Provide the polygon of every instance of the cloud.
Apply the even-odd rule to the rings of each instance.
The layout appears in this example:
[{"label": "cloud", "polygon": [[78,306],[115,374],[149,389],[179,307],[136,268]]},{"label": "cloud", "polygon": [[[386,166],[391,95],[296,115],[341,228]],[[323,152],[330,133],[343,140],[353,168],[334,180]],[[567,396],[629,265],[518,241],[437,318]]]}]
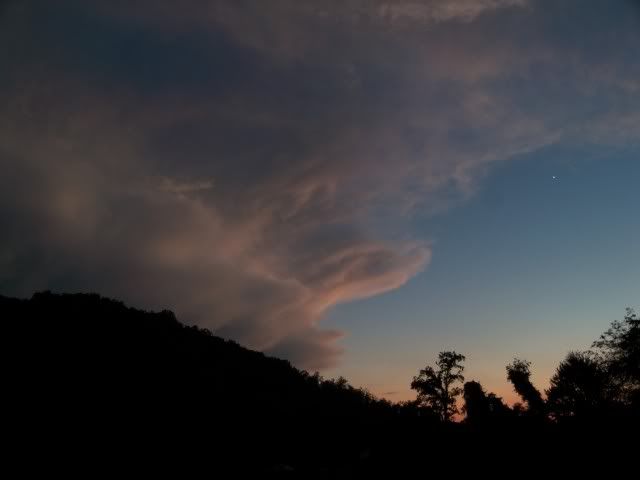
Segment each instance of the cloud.
[{"label": "cloud", "polygon": [[174,179],[164,177],[162,180],[160,189],[176,194],[184,194],[206,190],[213,188],[213,181],[208,180],[204,180],[189,182],[180,182]]},{"label": "cloud", "polygon": [[509,7],[522,7],[528,4],[528,0],[429,0],[417,1],[407,1],[385,2],[378,6],[380,16],[392,22],[396,22],[400,20],[411,20],[426,23],[438,23],[452,21],[470,22],[483,13]]},{"label": "cloud", "polygon": [[342,353],[342,349],[336,346],[335,342],[343,336],[342,332],[334,330],[319,330],[311,326],[310,328],[302,331],[295,335],[288,336],[269,349],[267,353],[279,357],[288,359],[293,363],[299,365],[305,365],[307,369],[317,371],[334,366],[339,360],[339,358]]},{"label": "cloud", "polygon": [[224,32],[240,44],[279,56],[301,58],[309,52],[322,56],[327,54],[340,55],[335,47],[348,47],[352,44],[358,44],[360,34],[366,35],[361,41],[376,40],[379,33],[389,34],[391,29],[423,29],[437,26],[442,23],[455,22],[468,24],[484,14],[529,6],[530,0],[332,0],[321,2],[313,0],[273,0],[267,6],[259,0],[236,2],[225,0],[183,0],[180,10],[169,0],[156,0],[150,9],[148,0],[133,0],[126,2],[114,2],[106,0],[98,0],[97,5],[101,13],[113,16],[126,22],[135,22],[172,32],[216,29]]},{"label": "cloud", "polygon": [[[446,2],[431,1],[363,2],[257,1],[161,2],[84,2],[69,0],[50,4],[13,2],[0,19],[0,68],[9,74],[0,76],[0,291],[25,296],[38,289],[98,291],[149,308],[173,308],[180,318],[255,348],[286,357],[305,368],[327,368],[339,360],[341,332],[322,329],[322,316],[337,305],[399,288],[428,266],[433,248],[409,229],[413,217],[424,219],[472,196],[480,180],[492,166],[559,142],[629,143],[637,140],[638,68],[628,57],[639,36],[626,16],[613,36],[606,22],[595,22],[597,7],[571,2],[541,10],[537,2],[510,1]],[[573,21],[590,28],[589,39],[575,40]]]}]

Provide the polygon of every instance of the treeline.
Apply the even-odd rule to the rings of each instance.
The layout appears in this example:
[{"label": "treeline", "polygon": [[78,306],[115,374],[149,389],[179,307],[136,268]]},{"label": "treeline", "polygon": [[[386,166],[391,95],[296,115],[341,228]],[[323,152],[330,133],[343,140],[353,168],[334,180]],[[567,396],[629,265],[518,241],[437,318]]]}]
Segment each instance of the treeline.
[{"label": "treeline", "polygon": [[[211,470],[266,471],[343,474],[416,472],[420,467],[418,459],[451,457],[463,450],[467,456],[500,446],[505,452],[512,448],[511,439],[540,446],[534,439],[545,437],[544,449],[567,438],[561,436],[593,427],[615,432],[637,428],[639,397],[639,321],[631,310],[623,320],[614,323],[588,352],[571,352],[559,366],[544,396],[530,381],[530,363],[518,359],[507,367],[507,377],[524,401],[512,407],[474,381],[464,382],[464,355],[442,351],[435,366],[422,369],[410,385],[418,392],[416,401],[396,403],[376,398],[365,390],[352,387],[344,378],[328,379],[296,369],[284,360],[274,359],[213,335],[207,330],[181,324],[170,311],[154,313],[126,307],[123,303],[93,294],[59,295],[44,291],[27,300],[0,297],[0,343],[4,357],[5,432],[11,432],[12,445],[25,445],[25,452],[55,455],[56,461],[112,463],[131,455],[139,459],[143,452],[150,452],[154,462],[184,455],[206,462]],[[455,415],[462,416],[462,422],[450,421]]]},{"label": "treeline", "polygon": [[[592,425],[596,422],[619,422],[637,419],[640,412],[640,319],[632,309],[628,309],[623,320],[615,320],[588,351],[570,351],[560,363],[550,380],[550,387],[543,393],[531,382],[531,362],[516,358],[506,368],[506,377],[522,400],[511,407],[507,406],[501,398],[492,393],[487,393],[478,381],[465,382],[463,376],[465,356],[453,351],[446,351],[439,354],[435,367],[427,366],[412,380],[411,387],[417,391],[418,397],[415,403],[435,411],[442,422],[449,422],[455,414],[464,414],[464,422],[469,425],[485,427],[521,418],[554,424],[583,424]],[[463,408],[458,408],[458,397],[463,399]]]}]

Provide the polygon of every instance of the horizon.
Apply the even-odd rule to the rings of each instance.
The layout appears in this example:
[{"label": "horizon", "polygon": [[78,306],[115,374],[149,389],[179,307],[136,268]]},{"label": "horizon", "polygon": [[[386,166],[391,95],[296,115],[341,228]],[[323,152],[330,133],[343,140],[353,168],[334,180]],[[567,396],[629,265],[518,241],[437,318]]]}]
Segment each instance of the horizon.
[{"label": "horizon", "polygon": [[634,1],[567,0],[553,3],[536,0],[354,0],[350,2],[194,0],[180,2],[136,0],[122,4],[105,0],[9,1],[0,6],[0,211],[0,295],[27,297],[37,291],[96,292],[136,308],[174,311],[179,320],[326,377],[345,376],[351,384],[394,402],[416,398],[410,381],[443,350],[454,350],[466,356],[464,375],[512,404],[520,400],[507,380],[505,368],[515,357],[531,361],[532,381],[543,392],[560,361],[571,351],[585,351],[628,308],[640,308],[640,197],[640,3]]}]

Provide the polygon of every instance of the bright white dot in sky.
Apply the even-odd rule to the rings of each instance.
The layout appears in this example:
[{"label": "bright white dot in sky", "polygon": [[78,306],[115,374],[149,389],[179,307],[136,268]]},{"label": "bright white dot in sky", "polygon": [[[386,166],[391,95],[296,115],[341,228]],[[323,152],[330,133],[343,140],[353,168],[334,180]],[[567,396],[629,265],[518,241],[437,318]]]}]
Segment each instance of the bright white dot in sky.
[{"label": "bright white dot in sky", "polygon": [[551,177],[555,180],[557,177],[556,176],[553,176]]}]

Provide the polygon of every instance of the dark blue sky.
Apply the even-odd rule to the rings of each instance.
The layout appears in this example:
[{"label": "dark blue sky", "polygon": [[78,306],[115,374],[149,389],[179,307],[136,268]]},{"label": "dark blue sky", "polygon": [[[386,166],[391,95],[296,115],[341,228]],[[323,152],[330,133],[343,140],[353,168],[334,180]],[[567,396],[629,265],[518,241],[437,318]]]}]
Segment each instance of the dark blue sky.
[{"label": "dark blue sky", "polygon": [[417,221],[414,227],[418,235],[434,239],[434,254],[428,269],[401,289],[361,302],[337,307],[325,323],[352,333],[344,341],[346,348],[345,363],[334,372],[351,378],[363,377],[376,392],[397,392],[389,398],[413,398],[406,381],[423,357],[433,359],[439,349],[454,348],[468,355],[468,374],[511,399],[510,389],[503,374],[505,365],[515,356],[524,356],[533,362],[535,377],[543,386],[555,367],[569,350],[586,349],[607,326],[609,321],[622,316],[625,307],[637,305],[640,288],[640,259],[637,185],[640,174],[639,149],[603,149],[593,145],[581,148],[551,147],[495,168],[471,200],[429,220]]}]

